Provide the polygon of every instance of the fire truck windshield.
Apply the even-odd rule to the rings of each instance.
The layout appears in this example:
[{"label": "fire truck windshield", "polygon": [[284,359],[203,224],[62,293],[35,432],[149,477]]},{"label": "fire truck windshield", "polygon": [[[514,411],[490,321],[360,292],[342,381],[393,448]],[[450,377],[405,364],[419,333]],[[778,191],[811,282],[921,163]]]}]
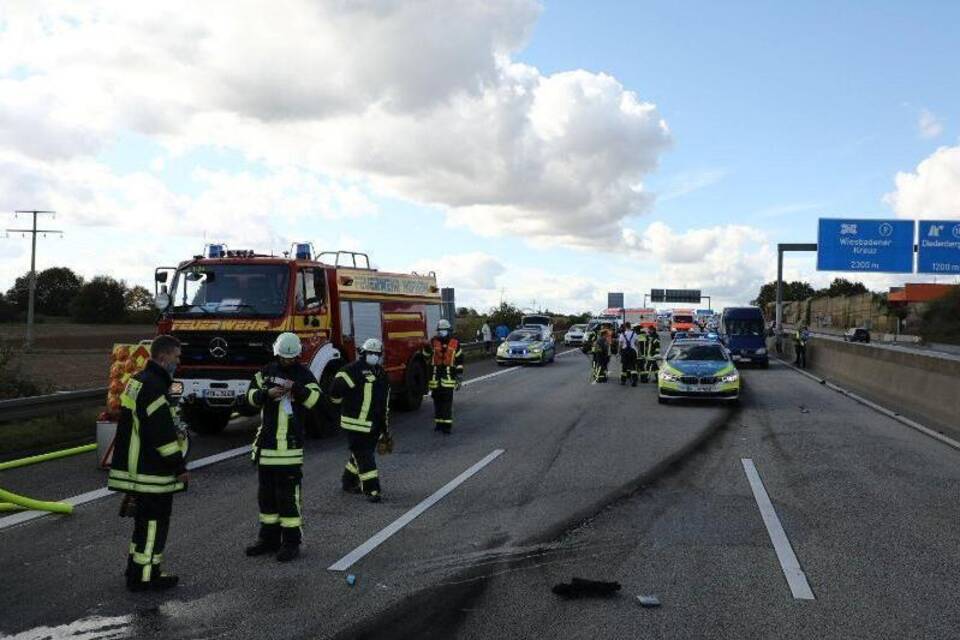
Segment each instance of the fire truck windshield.
[{"label": "fire truck windshield", "polygon": [[286,265],[214,264],[210,265],[194,265],[178,270],[171,289],[172,301],[170,313],[174,315],[225,315],[277,317],[286,311],[289,271]]}]

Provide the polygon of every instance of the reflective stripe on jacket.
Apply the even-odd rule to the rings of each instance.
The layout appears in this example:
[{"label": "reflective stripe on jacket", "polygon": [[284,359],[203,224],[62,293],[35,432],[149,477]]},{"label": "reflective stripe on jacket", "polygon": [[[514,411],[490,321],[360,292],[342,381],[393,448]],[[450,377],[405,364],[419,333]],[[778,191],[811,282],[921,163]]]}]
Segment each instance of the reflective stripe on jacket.
[{"label": "reflective stripe on jacket", "polygon": [[380,367],[372,368],[363,361],[358,360],[345,367],[336,374],[330,390],[330,399],[333,404],[340,406],[340,427],[346,430],[376,435],[387,429],[389,422],[389,410],[390,388],[386,373]]},{"label": "reflective stripe on jacket", "polygon": [[[253,443],[252,458],[263,466],[278,466],[299,465],[303,464],[303,445],[305,437],[305,427],[309,412],[320,400],[321,390],[310,370],[298,363],[288,367],[281,366],[279,362],[272,362],[255,374],[247,393],[247,403],[256,408],[261,408],[261,423]],[[268,390],[277,386],[290,386],[290,393],[277,399],[270,398]]]},{"label": "reflective stripe on jacket", "polygon": [[108,475],[108,489],[133,493],[154,494],[179,492],[185,488],[183,483],[177,480],[177,475],[185,471],[184,451],[186,445],[178,439],[168,392],[172,381],[169,374],[151,359],[144,370],[130,378],[120,397],[121,405],[110,471]]}]

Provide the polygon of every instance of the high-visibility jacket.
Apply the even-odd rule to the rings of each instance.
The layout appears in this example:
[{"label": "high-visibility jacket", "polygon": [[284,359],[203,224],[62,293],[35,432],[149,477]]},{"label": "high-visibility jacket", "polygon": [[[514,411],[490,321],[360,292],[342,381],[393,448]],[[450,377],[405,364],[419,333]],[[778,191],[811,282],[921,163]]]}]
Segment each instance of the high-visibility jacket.
[{"label": "high-visibility jacket", "polygon": [[661,354],[661,343],[658,335],[654,334],[655,335],[647,335],[644,343],[643,356],[646,360],[654,360]]},{"label": "high-visibility jacket", "polygon": [[[262,466],[281,466],[302,465],[307,415],[320,399],[321,390],[310,370],[298,363],[285,367],[277,361],[268,364],[255,375],[246,394],[249,405],[261,409],[261,423],[253,443],[252,458]],[[278,386],[286,386],[292,383],[290,393],[277,399],[270,398],[268,389]]]},{"label": "high-visibility jacket", "polygon": [[608,330],[599,331],[592,342],[592,352],[604,354],[606,355],[610,353],[610,334]]},{"label": "high-visibility jacket", "polygon": [[430,389],[445,388],[452,389],[456,387],[456,381],[463,373],[463,353],[458,339],[451,336],[443,337],[435,335],[423,349],[421,353],[431,368],[428,385]]},{"label": "high-visibility jacket", "polygon": [[358,360],[340,370],[335,376],[329,393],[331,402],[340,406],[340,426],[345,430],[368,434],[375,436],[386,430],[389,425],[390,386],[388,377],[381,367],[372,367],[362,360]]},{"label": "high-visibility jacket", "polygon": [[172,380],[167,371],[151,359],[143,371],[131,377],[120,397],[121,406],[107,488],[130,493],[153,494],[175,493],[184,489],[184,484],[176,479],[185,469],[185,442],[179,441],[168,393]]},{"label": "high-visibility jacket", "polygon": [[795,343],[800,345],[805,346],[808,338],[808,333],[805,331],[798,330],[795,331],[794,339]]}]

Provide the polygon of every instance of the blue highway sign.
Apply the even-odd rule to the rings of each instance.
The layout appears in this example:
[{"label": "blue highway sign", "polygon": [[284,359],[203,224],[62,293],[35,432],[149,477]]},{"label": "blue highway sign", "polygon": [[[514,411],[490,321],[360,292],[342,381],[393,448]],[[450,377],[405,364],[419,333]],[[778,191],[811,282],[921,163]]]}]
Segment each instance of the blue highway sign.
[{"label": "blue highway sign", "polygon": [[960,220],[951,221],[919,221],[919,240],[918,273],[939,274],[960,274]]},{"label": "blue highway sign", "polygon": [[871,219],[819,219],[817,269],[823,271],[832,271],[913,273],[914,236],[915,226],[914,221]]}]

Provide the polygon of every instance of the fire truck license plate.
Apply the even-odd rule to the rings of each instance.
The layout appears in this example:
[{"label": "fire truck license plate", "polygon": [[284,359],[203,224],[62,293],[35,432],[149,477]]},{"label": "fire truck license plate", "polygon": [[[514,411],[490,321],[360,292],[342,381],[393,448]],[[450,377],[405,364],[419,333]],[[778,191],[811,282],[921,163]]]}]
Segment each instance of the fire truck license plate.
[{"label": "fire truck license plate", "polygon": [[204,391],[205,398],[231,398],[235,397],[235,391],[228,389],[208,389]]}]

